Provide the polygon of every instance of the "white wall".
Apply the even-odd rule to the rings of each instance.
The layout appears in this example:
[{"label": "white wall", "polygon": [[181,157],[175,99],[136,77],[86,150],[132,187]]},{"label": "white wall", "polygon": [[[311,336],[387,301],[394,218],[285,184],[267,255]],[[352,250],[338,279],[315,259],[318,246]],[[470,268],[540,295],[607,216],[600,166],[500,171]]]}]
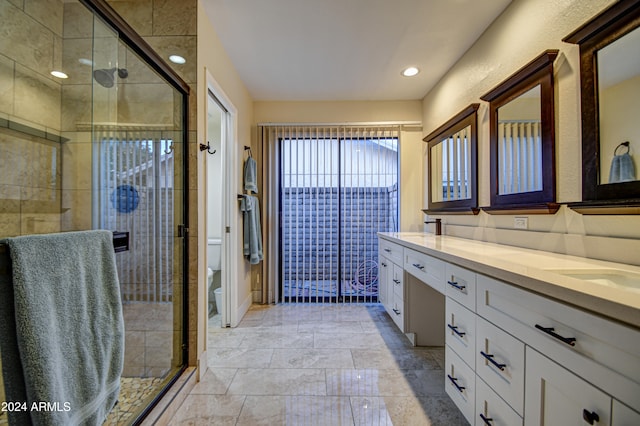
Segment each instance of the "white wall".
[{"label": "white wall", "polygon": [[[612,0],[515,0],[423,99],[423,132],[428,134],[469,104],[479,102],[479,98],[546,49],[559,49],[560,53],[554,64],[555,84],[555,106],[557,201],[563,203],[581,200],[580,82],[579,69],[579,48],[575,45],[563,43],[561,39],[612,3]],[[513,231],[514,216],[490,216],[483,212],[476,216],[443,216],[444,232],[453,235],[628,263],[640,264],[640,216],[582,216],[564,207],[555,215],[534,215],[529,217],[529,231]],[[488,104],[482,101],[478,112],[479,124],[479,206],[486,206],[490,203],[489,180],[489,137]]]}]

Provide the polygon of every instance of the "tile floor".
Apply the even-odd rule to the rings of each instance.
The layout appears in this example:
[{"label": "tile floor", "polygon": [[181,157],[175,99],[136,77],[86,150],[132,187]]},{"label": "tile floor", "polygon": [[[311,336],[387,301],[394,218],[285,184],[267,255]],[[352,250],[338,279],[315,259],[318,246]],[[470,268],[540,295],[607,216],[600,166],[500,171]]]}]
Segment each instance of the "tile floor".
[{"label": "tile floor", "polygon": [[404,425],[463,425],[467,423],[444,391],[444,348],[414,348],[395,326],[381,305],[286,305],[253,306],[236,329],[210,328],[208,339],[209,370],[188,396],[171,421],[171,425]]}]

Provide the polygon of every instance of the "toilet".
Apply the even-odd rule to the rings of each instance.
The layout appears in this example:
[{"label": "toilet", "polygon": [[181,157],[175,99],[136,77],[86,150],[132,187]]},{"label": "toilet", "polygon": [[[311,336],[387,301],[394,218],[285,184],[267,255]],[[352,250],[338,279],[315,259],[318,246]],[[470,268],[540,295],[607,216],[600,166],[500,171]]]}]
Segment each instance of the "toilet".
[{"label": "toilet", "polygon": [[207,292],[209,293],[210,291],[213,279],[213,270],[210,268],[208,268],[207,271]]},{"label": "toilet", "polygon": [[[222,239],[218,238],[209,238],[207,242],[208,277],[208,285],[207,290],[210,295],[214,272],[221,270],[221,249]],[[219,287],[213,290],[215,301],[215,305],[219,315],[222,311],[222,288]],[[210,314],[212,310],[212,305],[210,300]]]},{"label": "toilet", "polygon": [[222,289],[221,287],[214,289],[214,294],[217,312],[221,315],[222,309]]}]

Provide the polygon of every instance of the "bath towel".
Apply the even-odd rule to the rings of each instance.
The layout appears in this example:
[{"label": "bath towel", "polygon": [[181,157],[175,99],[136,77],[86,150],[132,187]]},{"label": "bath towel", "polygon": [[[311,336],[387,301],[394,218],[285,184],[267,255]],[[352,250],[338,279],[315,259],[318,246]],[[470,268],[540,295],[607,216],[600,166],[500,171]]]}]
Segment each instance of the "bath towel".
[{"label": "bath towel", "polygon": [[259,206],[259,202],[256,196],[244,195],[241,201],[241,210],[243,213],[244,234],[243,249],[243,253],[251,264],[257,264],[263,260],[263,250],[261,234],[261,228]]},{"label": "bath towel", "polygon": [[633,159],[629,153],[625,153],[620,155],[614,155],[611,166],[609,179],[609,183],[614,183],[621,182],[632,181],[636,180],[635,173],[635,168],[634,164]]},{"label": "bath towel", "polygon": [[[26,391],[17,340],[13,288],[11,273],[9,251],[5,249],[0,252],[0,268],[5,272],[0,274],[0,353],[6,401],[26,401]],[[31,425],[29,411],[22,411],[10,410],[6,414],[11,425]]]},{"label": "bath towel", "polygon": [[258,193],[257,182],[257,165],[255,160],[251,156],[245,161],[244,168],[244,188],[246,191],[250,191],[254,193]]},{"label": "bath towel", "polygon": [[[15,322],[14,332],[19,354],[17,367],[22,369],[27,404],[31,423],[38,425],[101,425],[118,398],[124,355],[124,322],[111,231],[91,231],[25,236],[6,239],[11,257]],[[3,344],[2,353],[4,370],[5,349]],[[7,400],[15,400],[13,396],[7,393]],[[42,407],[41,402],[50,404]]]}]

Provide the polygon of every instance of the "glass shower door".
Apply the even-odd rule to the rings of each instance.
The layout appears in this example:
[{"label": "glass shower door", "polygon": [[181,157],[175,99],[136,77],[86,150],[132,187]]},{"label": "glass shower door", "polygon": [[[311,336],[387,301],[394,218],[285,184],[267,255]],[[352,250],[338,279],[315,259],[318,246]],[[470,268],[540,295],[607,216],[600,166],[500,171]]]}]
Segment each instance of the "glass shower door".
[{"label": "glass shower door", "polygon": [[[170,85],[130,48],[107,30],[96,26],[94,43],[93,76],[93,117],[91,128],[93,163],[93,227],[129,233],[129,250],[116,255],[125,323],[125,358],[121,397],[132,402],[115,410],[119,420],[137,416],[140,407],[145,407],[175,375],[183,365],[183,238],[178,235],[179,224],[184,223],[183,156],[183,95]],[[134,402],[147,400],[136,408]]]}]

